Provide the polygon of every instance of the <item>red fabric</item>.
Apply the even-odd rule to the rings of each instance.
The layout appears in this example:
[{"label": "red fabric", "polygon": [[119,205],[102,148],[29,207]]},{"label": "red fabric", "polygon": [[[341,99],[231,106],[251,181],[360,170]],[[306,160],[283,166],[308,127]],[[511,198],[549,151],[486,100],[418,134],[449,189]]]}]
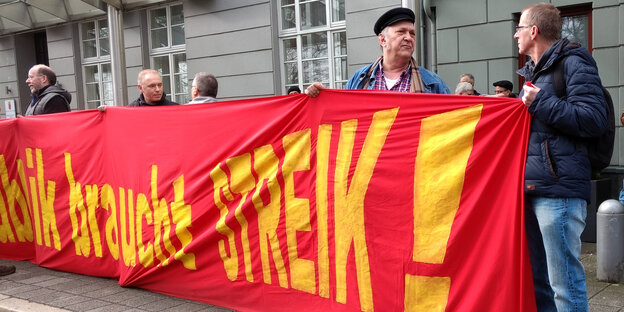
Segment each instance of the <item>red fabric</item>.
[{"label": "red fabric", "polygon": [[[446,277],[451,281],[445,311],[535,311],[528,253],[524,234],[522,185],[529,128],[529,113],[518,99],[382,92],[324,90],[318,98],[296,95],[173,107],[138,108],[110,107],[103,113],[93,110],[0,121],[0,174],[4,163],[7,168],[0,184],[0,258],[30,261],[41,266],[83,274],[116,278],[122,286],[132,286],[245,311],[406,311],[406,275]],[[460,202],[455,215],[442,264],[414,262],[414,176],[422,119],[455,110],[476,107],[482,106],[466,167]],[[353,186],[348,192],[363,192],[364,248],[354,248],[362,242],[351,239],[346,265],[346,296],[341,300],[339,282],[343,273],[337,266],[337,235],[359,225],[342,222],[343,208],[335,203],[340,199],[340,185],[345,185],[339,169],[348,165],[346,186]],[[360,156],[375,113],[399,108],[382,145],[368,183],[358,180]],[[160,246],[163,258],[152,255],[153,267],[144,267],[129,234],[141,227],[139,235],[144,245]],[[265,206],[277,203],[275,237],[259,235],[259,212],[270,214]],[[321,171],[319,125],[331,125],[327,176]],[[312,267],[312,279],[295,278],[288,250]],[[45,239],[41,190],[50,196],[55,222],[48,221],[48,244]],[[340,132],[356,120],[351,160],[336,156],[345,150],[346,135]],[[294,133],[309,134],[310,144],[289,149],[299,153],[287,158],[288,140]],[[295,201],[287,196],[289,165],[286,158],[302,162],[292,175]],[[259,156],[263,147],[274,152],[276,173]],[[319,195],[327,195],[327,223],[319,224],[320,208]],[[263,271],[261,240],[267,241],[269,270]],[[228,278],[225,258],[232,257],[235,249],[234,276]],[[229,186],[215,190],[216,173],[222,172]],[[371,300],[360,285],[368,275],[370,282]],[[263,170],[275,173],[269,183],[259,181]],[[329,295],[322,294],[323,270],[327,273]],[[55,249],[52,222],[59,233],[60,248]],[[223,226],[232,230],[235,246],[230,246]],[[299,281],[312,285],[312,292],[297,290]],[[280,249],[283,275],[272,253]],[[320,269],[322,254],[327,253],[327,270]],[[317,181],[327,181],[327,191],[319,190]],[[164,210],[153,209],[158,202],[167,203]],[[147,207],[140,219],[137,223],[137,209]],[[287,229],[295,226],[297,235],[287,235]],[[271,239],[278,240],[279,249],[272,249]],[[101,255],[96,255],[96,240],[101,244]],[[158,218],[165,221],[163,226],[154,226]],[[84,236],[82,248],[74,243]],[[327,238],[318,235],[326,226]],[[222,223],[218,223],[222,212],[227,212]],[[31,224],[31,236],[27,234],[26,224]],[[225,203],[221,211],[215,200]],[[357,261],[367,259],[368,267]]]}]

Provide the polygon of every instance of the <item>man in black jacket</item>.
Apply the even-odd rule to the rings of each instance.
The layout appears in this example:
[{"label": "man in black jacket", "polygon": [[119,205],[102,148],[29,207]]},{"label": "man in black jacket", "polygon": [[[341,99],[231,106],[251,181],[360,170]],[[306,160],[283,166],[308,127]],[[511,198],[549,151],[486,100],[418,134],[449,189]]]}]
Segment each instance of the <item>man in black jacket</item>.
[{"label": "man in black jacket", "polygon": [[25,116],[27,116],[65,112],[70,112],[71,94],[57,85],[56,75],[52,69],[45,65],[39,64],[34,66],[29,70],[28,77],[26,81],[32,94],[32,99],[26,111]]},{"label": "man in black jacket", "polygon": [[163,87],[162,79],[160,75],[156,70],[150,69],[145,69],[138,73],[138,84],[137,86],[141,94],[138,99],[129,104],[128,106],[157,106],[178,105],[178,104],[167,99]]}]

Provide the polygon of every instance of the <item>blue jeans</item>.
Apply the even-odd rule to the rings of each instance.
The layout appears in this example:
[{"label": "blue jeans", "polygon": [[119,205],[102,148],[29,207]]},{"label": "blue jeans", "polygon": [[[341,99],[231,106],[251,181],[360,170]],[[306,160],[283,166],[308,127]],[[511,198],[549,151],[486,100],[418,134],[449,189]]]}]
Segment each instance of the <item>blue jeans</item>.
[{"label": "blue jeans", "polygon": [[561,198],[527,197],[525,201],[525,222],[529,247],[529,251],[533,274],[535,295],[538,311],[588,311],[588,301],[586,287],[584,267],[580,261],[581,247],[580,235],[584,231],[587,206],[587,201],[577,198]]}]

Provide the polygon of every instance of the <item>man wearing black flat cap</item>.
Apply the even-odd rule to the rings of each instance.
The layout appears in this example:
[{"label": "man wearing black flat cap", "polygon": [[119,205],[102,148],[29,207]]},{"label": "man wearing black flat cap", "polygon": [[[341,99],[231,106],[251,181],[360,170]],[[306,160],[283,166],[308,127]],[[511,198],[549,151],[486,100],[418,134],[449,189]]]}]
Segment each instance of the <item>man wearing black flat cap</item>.
[{"label": "man wearing black flat cap", "polygon": [[[412,10],[405,8],[394,8],[383,14],[376,22],[373,29],[378,38],[378,42],[382,49],[382,56],[372,63],[358,70],[350,79],[345,87],[347,89],[387,90],[400,92],[437,93],[450,94],[450,90],[439,76],[421,66],[418,66],[412,56],[415,46],[415,30],[414,26],[415,16]],[[305,93],[313,97],[317,96],[324,87],[320,82],[315,82],[306,89]]]},{"label": "man wearing black flat cap", "polygon": [[501,80],[501,81],[494,82],[493,85],[495,88],[496,96],[499,97],[508,97],[515,98],[518,96],[514,93],[512,93],[513,87],[513,83],[509,81],[505,80]]}]

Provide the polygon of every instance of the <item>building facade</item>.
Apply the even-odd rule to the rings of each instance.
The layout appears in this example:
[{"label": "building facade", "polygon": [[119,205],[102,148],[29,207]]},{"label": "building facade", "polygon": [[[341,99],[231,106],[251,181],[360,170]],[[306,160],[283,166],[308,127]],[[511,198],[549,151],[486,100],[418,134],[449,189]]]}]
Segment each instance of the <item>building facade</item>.
[{"label": "building facade", "polygon": [[[29,68],[36,63],[47,63],[57,72],[59,84],[72,93],[72,110],[90,109],[102,105],[124,105],[138,97],[136,74],[146,67],[161,71],[166,92],[172,100],[183,104],[189,100],[190,83],[195,73],[202,71],[213,73],[219,81],[218,99],[224,100],[281,95],[291,86],[298,85],[303,89],[313,81],[320,81],[333,88],[342,88],[352,73],[381,54],[372,29],[377,17],[390,8],[401,6],[412,8],[417,14],[418,31],[415,58],[426,67],[437,72],[453,90],[462,73],[472,73],[475,78],[475,89],[484,94],[494,94],[493,82],[504,79],[512,81],[516,93],[521,82],[515,72],[524,63],[524,56],[519,56],[513,31],[523,7],[536,1],[518,0],[256,0],[188,0],[176,1],[122,0],[110,1],[82,0],[48,1],[49,5],[35,4],[30,1],[16,0],[0,4],[0,119],[6,116],[4,102],[14,100],[17,114],[23,114],[30,100],[30,93],[25,81]],[[613,97],[617,118],[622,108],[624,96],[624,0],[550,0],[563,12],[563,34],[576,39],[589,48],[597,62],[602,81]],[[116,70],[111,65],[110,27],[106,7],[114,4],[121,12],[125,68]],[[624,129],[617,120],[616,145],[611,165],[606,171],[613,174],[624,174]],[[127,101],[119,104],[114,102],[112,73],[118,70],[126,77]]]}]

